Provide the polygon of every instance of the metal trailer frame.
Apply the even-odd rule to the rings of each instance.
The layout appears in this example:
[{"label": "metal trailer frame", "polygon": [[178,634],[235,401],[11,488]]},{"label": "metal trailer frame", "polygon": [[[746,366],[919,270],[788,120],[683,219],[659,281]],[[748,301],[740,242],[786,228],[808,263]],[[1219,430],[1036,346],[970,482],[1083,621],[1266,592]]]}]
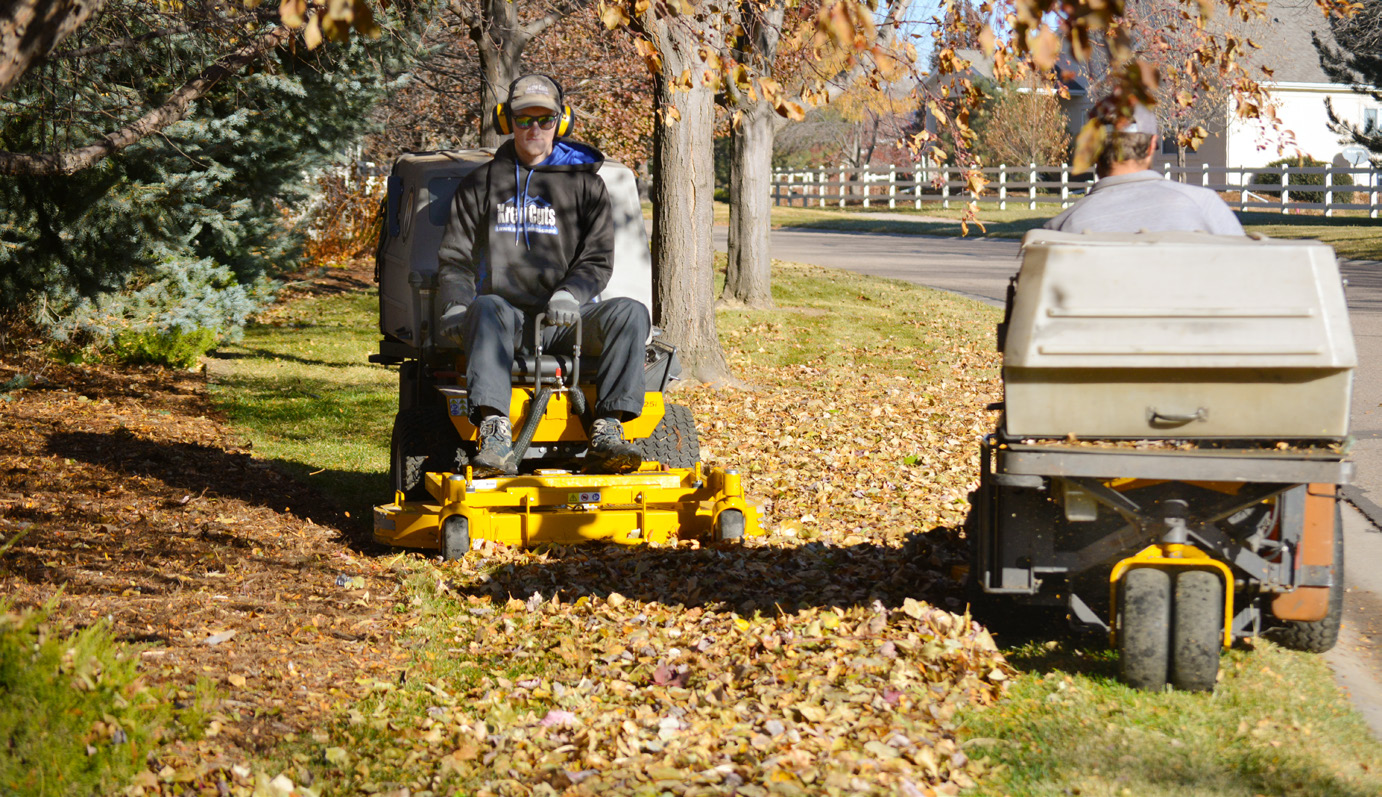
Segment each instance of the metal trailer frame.
[{"label": "metal trailer frame", "polygon": [[[1274,596],[1305,588],[1328,588],[1335,585],[1333,567],[1302,563],[1293,554],[1301,540],[1307,499],[1326,497],[1315,485],[1342,485],[1350,482],[1355,468],[1342,452],[1319,447],[1264,448],[1242,440],[1233,447],[1221,440],[1193,450],[1139,450],[1105,444],[1031,444],[994,432],[981,443],[981,477],[972,530],[972,585],[986,595],[1009,596],[1020,603],[1065,607],[1075,624],[1108,632],[1117,645],[1117,583],[1130,567],[1145,566],[1208,569],[1220,574],[1232,589],[1225,589],[1224,643],[1261,632],[1270,612],[1265,603]],[[1270,499],[1276,500],[1282,544],[1272,557],[1262,556],[1243,540],[1225,532],[1219,522]],[[1192,513],[1183,501],[1138,501],[1116,488],[1132,481],[1192,486],[1208,484],[1224,488],[1220,499],[1200,503]],[[1123,522],[1113,530],[1062,546],[1061,532],[1098,515],[1102,507]],[[1083,578],[1087,585],[1106,582],[1097,576],[1108,566],[1108,620],[1093,607],[1105,597],[1075,585]],[[1330,489],[1327,498],[1337,500],[1337,490]]]}]

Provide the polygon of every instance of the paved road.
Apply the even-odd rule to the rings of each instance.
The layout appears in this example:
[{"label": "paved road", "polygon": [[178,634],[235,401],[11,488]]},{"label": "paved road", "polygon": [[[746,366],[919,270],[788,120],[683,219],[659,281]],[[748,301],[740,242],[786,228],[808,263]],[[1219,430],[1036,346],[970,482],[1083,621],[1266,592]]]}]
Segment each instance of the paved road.
[{"label": "paved road", "polygon": [[[1353,454],[1357,472],[1354,484],[1344,493],[1354,506],[1344,513],[1349,594],[1340,644],[1327,657],[1340,684],[1350,692],[1376,734],[1382,738],[1382,653],[1372,641],[1382,636],[1382,569],[1372,565],[1382,560],[1382,388],[1382,264],[1365,261],[1345,261],[1342,268],[1358,354],[1351,419],[1353,433],[1357,440]],[[1018,240],[948,238],[807,230],[774,230],[771,251],[776,259],[845,269],[950,291],[1002,307],[1008,280],[1018,267]],[[725,250],[725,229],[718,228],[717,248]]]}]

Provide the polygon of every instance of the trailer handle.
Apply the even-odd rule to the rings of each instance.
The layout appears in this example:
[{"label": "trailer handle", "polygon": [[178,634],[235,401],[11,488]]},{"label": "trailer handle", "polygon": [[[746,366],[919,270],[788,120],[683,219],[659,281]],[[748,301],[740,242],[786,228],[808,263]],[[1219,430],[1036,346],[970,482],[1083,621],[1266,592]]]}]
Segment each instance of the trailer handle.
[{"label": "trailer handle", "polygon": [[1154,407],[1146,407],[1146,418],[1149,424],[1155,425],[1162,424],[1183,424],[1193,422],[1204,422],[1208,420],[1209,410],[1204,407],[1199,407],[1192,413],[1173,413],[1163,412]]}]

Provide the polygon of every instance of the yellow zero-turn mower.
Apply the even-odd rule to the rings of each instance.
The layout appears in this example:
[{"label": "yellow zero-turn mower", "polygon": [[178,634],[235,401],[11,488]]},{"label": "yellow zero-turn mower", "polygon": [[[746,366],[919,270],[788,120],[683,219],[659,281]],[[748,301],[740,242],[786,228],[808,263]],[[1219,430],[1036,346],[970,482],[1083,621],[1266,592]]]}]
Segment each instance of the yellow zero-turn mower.
[{"label": "yellow zero-turn mower", "polygon": [[[701,464],[696,424],[688,407],[665,402],[663,391],[679,370],[675,349],[654,335],[647,345],[645,363],[646,394],[641,415],[624,423],[625,436],[640,448],[644,462],[638,470],[621,474],[586,472],[586,417],[595,391],[580,375],[594,373],[597,360],[580,356],[580,328],[572,355],[543,353],[538,317],[531,346],[515,354],[510,410],[519,475],[476,479],[467,463],[477,452],[478,431],[469,419],[464,353],[448,341],[435,337],[437,252],[455,189],[464,175],[493,156],[489,150],[406,153],[396,162],[389,178],[376,257],[376,278],[380,286],[380,350],[370,361],[399,368],[399,407],[392,434],[390,471],[394,501],[374,508],[375,539],[389,545],[439,550],[446,559],[458,558],[481,540],[516,546],[605,540],[626,545],[694,538],[707,542],[728,542],[760,534],[757,511],[746,499],[739,472]],[[627,296],[651,306],[651,264],[636,182],[628,167],[607,160],[599,172],[609,190],[615,223],[614,275],[599,299]]]}]

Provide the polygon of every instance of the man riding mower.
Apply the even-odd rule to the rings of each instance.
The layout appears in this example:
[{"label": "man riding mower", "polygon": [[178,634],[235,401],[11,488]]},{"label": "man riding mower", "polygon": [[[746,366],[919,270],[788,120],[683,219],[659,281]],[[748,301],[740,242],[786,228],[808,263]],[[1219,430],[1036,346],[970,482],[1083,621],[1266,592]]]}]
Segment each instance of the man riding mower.
[{"label": "man riding mower", "polygon": [[516,137],[494,152],[478,150],[404,154],[392,170],[377,260],[381,307],[381,348],[371,361],[400,365],[400,403],[393,434],[391,472],[396,501],[376,508],[376,537],[388,544],[439,548],[452,559],[483,538],[514,545],[603,539],[630,543],[691,536],[727,540],[757,533],[756,514],[744,499],[737,472],[702,468],[695,426],[687,407],[664,404],[662,390],[678,371],[674,350],[650,327],[651,264],[635,178],[625,166],[607,161],[592,147],[559,139],[571,130],[572,115],[555,80],[531,75],[515,80],[495,115],[498,127]]}]

